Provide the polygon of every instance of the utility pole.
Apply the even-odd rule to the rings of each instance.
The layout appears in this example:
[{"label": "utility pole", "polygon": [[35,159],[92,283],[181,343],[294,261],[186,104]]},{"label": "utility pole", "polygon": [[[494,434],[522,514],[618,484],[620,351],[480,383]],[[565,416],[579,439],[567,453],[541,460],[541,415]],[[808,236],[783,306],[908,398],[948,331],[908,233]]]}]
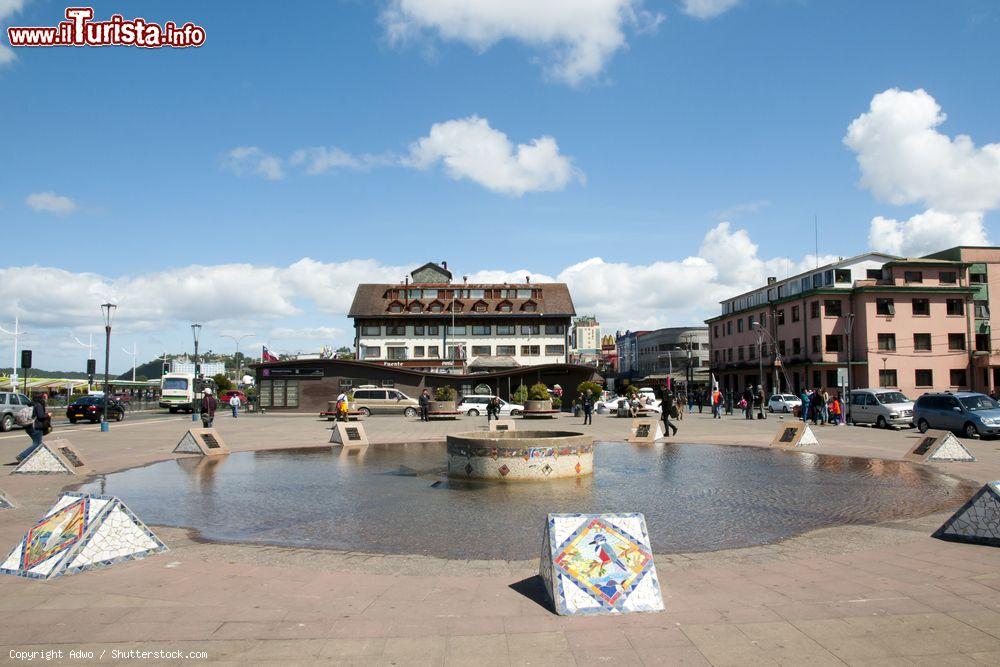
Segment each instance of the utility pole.
[{"label": "utility pole", "polygon": [[234,341],[236,350],[234,359],[237,363],[236,382],[236,387],[240,386],[242,376],[241,372],[242,366],[242,358],[239,351],[240,343],[244,339],[253,337],[256,334],[250,333],[237,336],[221,334],[221,337],[229,338]]},{"label": "utility pole", "polygon": [[19,329],[19,320],[15,315],[15,322],[13,331],[10,331],[0,326],[0,332],[12,336],[13,340],[12,368],[10,380],[11,382],[11,390],[17,392],[18,373],[17,375],[18,359],[18,337],[28,332]]}]

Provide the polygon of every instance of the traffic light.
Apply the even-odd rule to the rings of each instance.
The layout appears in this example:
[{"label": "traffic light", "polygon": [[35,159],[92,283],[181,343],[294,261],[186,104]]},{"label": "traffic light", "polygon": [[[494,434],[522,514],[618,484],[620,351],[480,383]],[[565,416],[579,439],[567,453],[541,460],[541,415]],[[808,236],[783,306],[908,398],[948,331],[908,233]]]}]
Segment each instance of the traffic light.
[{"label": "traffic light", "polygon": [[21,369],[27,369],[31,368],[32,362],[32,351],[26,349],[21,351]]},{"label": "traffic light", "polygon": [[96,370],[96,359],[88,359],[87,363],[87,367],[88,383],[93,385],[94,377]]}]

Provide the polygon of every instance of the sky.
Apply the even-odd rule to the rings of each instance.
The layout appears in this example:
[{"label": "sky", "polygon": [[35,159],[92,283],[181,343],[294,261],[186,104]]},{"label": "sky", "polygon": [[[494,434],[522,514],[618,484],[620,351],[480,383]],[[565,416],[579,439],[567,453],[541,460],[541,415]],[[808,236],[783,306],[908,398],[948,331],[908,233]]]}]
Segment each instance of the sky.
[{"label": "sky", "polygon": [[[1000,200],[1000,4],[992,0],[577,0],[347,0],[282,4],[173,1],[93,2],[95,21],[112,16],[201,25],[207,38],[199,48],[72,47],[16,49],[0,36],[0,217],[7,251],[0,263],[0,326],[11,329],[17,316],[39,368],[82,371],[88,353],[73,338],[104,338],[100,303],[117,302],[111,360],[114,371],[130,368],[133,343],[141,361],[191,349],[190,323],[203,323],[203,349],[233,351],[226,334],[253,333],[242,349],[295,353],[352,343],[353,330],[346,314],[358,282],[396,282],[425,261],[442,261],[471,280],[559,280],[569,283],[578,313],[595,313],[607,331],[695,324],[718,312],[718,302],[765,281],[870,250],[913,256],[959,244],[997,243]],[[0,26],[51,26],[62,20],[66,5],[48,0],[0,0]],[[0,366],[10,364],[11,338],[0,334]]]}]

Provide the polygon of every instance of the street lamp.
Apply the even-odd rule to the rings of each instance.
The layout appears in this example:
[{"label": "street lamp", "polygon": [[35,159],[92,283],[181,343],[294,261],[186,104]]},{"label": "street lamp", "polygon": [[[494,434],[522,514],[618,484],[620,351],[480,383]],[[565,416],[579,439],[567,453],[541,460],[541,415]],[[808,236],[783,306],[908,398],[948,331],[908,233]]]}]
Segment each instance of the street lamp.
[{"label": "street lamp", "polygon": [[[193,395],[192,403],[196,403],[198,399],[196,392],[198,384],[199,370],[199,358],[198,354],[199,346],[199,342],[202,325],[198,324],[191,324],[194,343],[194,376],[192,389]],[[198,417],[197,411],[192,410],[191,421],[197,421]]]},{"label": "street lamp", "polygon": [[101,431],[105,432],[109,431],[108,416],[108,405],[110,398],[109,369],[110,345],[110,341],[113,319],[117,306],[111,303],[106,303],[101,305],[102,312],[105,322],[106,344],[106,350],[104,380],[103,412],[101,426]]},{"label": "street lamp", "polygon": [[236,376],[237,386],[238,388],[240,384],[242,375],[241,371],[242,369],[242,358],[240,355],[239,347],[242,340],[253,337],[256,334],[248,333],[239,336],[227,335],[224,334],[220,336],[233,340],[235,342],[236,352],[237,372]]},{"label": "street lamp", "polygon": [[28,332],[19,329],[19,319],[15,317],[14,328],[12,332],[0,326],[0,332],[12,336],[13,340],[13,356],[11,376],[10,378],[11,384],[11,391],[16,392],[18,379],[17,371],[18,365],[18,337]]}]

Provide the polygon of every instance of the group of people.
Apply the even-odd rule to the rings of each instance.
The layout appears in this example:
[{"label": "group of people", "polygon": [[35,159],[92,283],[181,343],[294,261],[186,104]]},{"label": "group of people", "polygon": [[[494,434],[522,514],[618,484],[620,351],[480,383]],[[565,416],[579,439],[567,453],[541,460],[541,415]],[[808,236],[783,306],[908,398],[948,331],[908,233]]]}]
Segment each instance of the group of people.
[{"label": "group of people", "polygon": [[738,406],[744,413],[744,418],[751,421],[754,417],[753,412],[756,407],[758,419],[767,419],[765,405],[767,401],[767,394],[761,385],[757,385],[755,389],[752,385],[747,385],[746,389],[742,392]]},{"label": "group of people", "polygon": [[825,390],[817,389],[812,390],[803,389],[800,398],[802,402],[800,410],[800,416],[804,423],[811,420],[814,425],[839,425],[844,422],[845,406],[839,394],[832,396]]}]

